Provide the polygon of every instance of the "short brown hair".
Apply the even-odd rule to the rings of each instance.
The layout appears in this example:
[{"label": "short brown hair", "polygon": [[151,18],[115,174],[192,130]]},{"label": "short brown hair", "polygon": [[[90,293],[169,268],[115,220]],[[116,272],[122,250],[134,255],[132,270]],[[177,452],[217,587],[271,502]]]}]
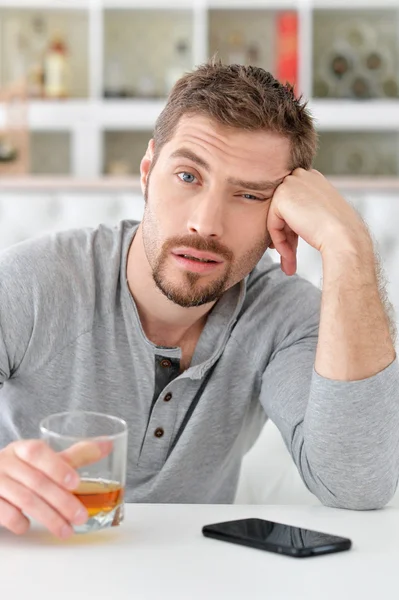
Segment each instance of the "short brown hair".
[{"label": "short brown hair", "polygon": [[317,150],[317,137],[312,118],[306,107],[306,103],[295,97],[293,87],[288,84],[283,85],[268,72],[259,67],[222,64],[221,60],[213,60],[184,75],[175,85],[170,94],[166,105],[157,120],[154,133],[155,157],[156,159],[163,145],[171,139],[181,117],[187,114],[203,114],[228,127],[250,130],[266,130],[281,134],[291,141],[291,170],[299,167],[310,169]]}]

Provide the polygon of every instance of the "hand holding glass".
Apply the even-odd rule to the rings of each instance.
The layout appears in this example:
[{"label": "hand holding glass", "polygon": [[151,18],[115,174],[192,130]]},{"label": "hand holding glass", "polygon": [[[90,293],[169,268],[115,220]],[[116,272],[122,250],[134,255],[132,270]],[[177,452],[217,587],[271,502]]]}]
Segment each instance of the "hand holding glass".
[{"label": "hand holding glass", "polygon": [[[124,491],[126,480],[127,446],[127,426],[125,421],[116,417],[99,413],[84,411],[75,411],[56,414],[48,417],[40,423],[41,438],[55,451],[60,452],[68,451],[69,459],[76,468],[81,479],[78,488],[72,492],[88,510],[89,520],[83,525],[74,525],[74,532],[83,533],[118,525],[123,521],[124,511]],[[104,451],[100,451],[101,446]]]}]

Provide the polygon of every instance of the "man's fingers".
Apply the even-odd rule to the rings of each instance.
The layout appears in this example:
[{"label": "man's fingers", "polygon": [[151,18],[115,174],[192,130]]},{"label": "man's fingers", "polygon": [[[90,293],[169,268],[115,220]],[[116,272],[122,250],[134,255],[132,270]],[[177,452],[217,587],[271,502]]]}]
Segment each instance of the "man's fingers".
[{"label": "man's fingers", "polygon": [[3,496],[4,481],[3,476],[5,476],[7,481],[12,480],[24,486],[25,488],[41,498],[46,503],[56,511],[69,523],[80,525],[86,522],[89,516],[85,508],[74,495],[57,484],[43,473],[22,461],[15,462],[16,464],[5,465],[2,474],[0,481],[0,497]]},{"label": "man's fingers", "polygon": [[112,441],[105,440],[96,442],[86,441],[78,442],[66,450],[62,451],[59,455],[69,464],[76,469],[86,465],[92,464],[97,462],[108,455],[112,451],[113,445]]},{"label": "man's fingers", "polygon": [[77,468],[97,462],[106,456],[111,452],[113,446],[112,442],[107,440],[94,442],[88,441],[78,442],[66,450],[58,453],[53,450],[42,440],[17,441],[12,447],[15,455],[21,460],[43,473],[54,482],[68,490],[73,490],[77,488],[81,479],[76,471]]},{"label": "man's fingers", "polygon": [[73,532],[71,525],[55,510],[31,490],[25,487],[18,482],[4,475],[1,482],[1,499],[12,505],[24,513],[42,524],[53,534],[62,539],[69,537]]},{"label": "man's fingers", "polygon": [[271,238],[272,244],[277,252],[283,257],[290,258],[292,252],[290,246],[288,242],[287,233],[287,225],[283,218],[277,214],[277,212],[272,207],[269,212],[267,224],[268,231]]},{"label": "man's fingers", "polygon": [[272,231],[270,229],[270,234],[272,241],[273,246],[276,251],[283,257],[289,259],[292,257],[293,249],[289,239],[288,239],[286,231],[283,228],[282,230]]},{"label": "man's fingers", "polygon": [[298,236],[290,230],[285,229],[279,232],[278,241],[274,243],[274,246],[280,255],[281,268],[286,275],[292,275],[296,273],[297,265],[297,256]]},{"label": "man's fingers", "polygon": [[272,241],[271,245],[280,255],[281,268],[285,274],[290,275],[296,274],[297,262],[296,255],[298,243],[298,236],[287,224],[278,211],[278,208],[272,203],[267,222],[267,228]]},{"label": "man's fingers", "polygon": [[6,528],[13,533],[17,535],[21,535],[27,532],[30,526],[29,519],[24,515],[20,509],[13,505],[8,502],[3,498],[0,497],[0,525]]},{"label": "man's fingers", "polygon": [[76,488],[79,484],[80,479],[74,468],[62,457],[62,453],[58,454],[51,449],[43,440],[29,440],[27,441],[20,441],[10,445],[10,449],[14,452],[15,456],[29,465],[42,472],[56,483],[66,489],[72,490]]},{"label": "man's fingers", "polygon": [[289,261],[282,257],[281,260],[281,268],[284,273],[289,276],[295,275],[297,266],[296,264],[296,260],[290,261]]},{"label": "man's fingers", "polygon": [[270,232],[274,249],[279,253],[281,257],[290,262],[296,261],[296,254],[298,242],[298,238],[296,234],[286,228],[275,232]]},{"label": "man's fingers", "polygon": [[24,533],[29,527],[29,521],[25,515],[33,518],[58,537],[64,539],[74,533],[71,524],[80,525],[86,522],[88,517],[87,510],[71,492],[79,486],[80,478],[75,469],[96,462],[107,456],[113,449],[113,441],[105,440],[80,442],[62,452],[57,452],[52,449],[42,440],[26,440],[10,444],[2,454],[0,477],[0,524],[17,533]]},{"label": "man's fingers", "polygon": [[297,269],[297,257],[298,237],[293,231],[288,228],[286,235],[287,235],[287,243],[290,249],[290,253],[289,253],[281,259],[281,266],[283,271],[286,275],[290,276],[295,274]]}]

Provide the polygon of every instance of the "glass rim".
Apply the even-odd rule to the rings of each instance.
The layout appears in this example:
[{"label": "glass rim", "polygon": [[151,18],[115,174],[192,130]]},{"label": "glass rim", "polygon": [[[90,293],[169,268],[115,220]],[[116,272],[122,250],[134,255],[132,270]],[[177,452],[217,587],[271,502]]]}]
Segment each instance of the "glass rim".
[{"label": "glass rim", "polygon": [[[126,436],[128,432],[127,422],[123,419],[110,414],[93,411],[79,410],[73,410],[71,411],[65,411],[49,415],[40,421],[39,426],[41,433],[59,439],[77,441],[87,440],[94,441],[114,440]],[[105,434],[93,436],[87,435],[69,435],[60,433],[52,430],[48,423],[51,419],[65,417],[68,415],[88,415],[96,417],[101,417],[113,422],[118,422],[122,427],[122,431],[115,433]]]}]

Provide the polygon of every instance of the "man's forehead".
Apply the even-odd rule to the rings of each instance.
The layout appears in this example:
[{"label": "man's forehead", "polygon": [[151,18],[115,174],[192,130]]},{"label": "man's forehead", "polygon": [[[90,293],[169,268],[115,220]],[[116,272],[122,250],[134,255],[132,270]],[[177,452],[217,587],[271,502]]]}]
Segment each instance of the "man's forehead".
[{"label": "man's forehead", "polygon": [[218,137],[229,138],[244,137],[251,138],[256,136],[260,139],[268,139],[272,138],[287,141],[285,137],[278,133],[266,130],[250,130],[243,128],[226,125],[211,117],[203,114],[190,113],[182,116],[176,126],[173,137],[192,134],[196,135],[200,134]]},{"label": "man's forehead", "polygon": [[205,128],[210,129],[216,132],[220,132],[227,131],[229,128],[210,116],[198,113],[189,113],[182,115],[177,124],[175,130],[175,135],[183,130],[195,128]]},{"label": "man's forehead", "polygon": [[184,115],[179,122],[173,136],[166,147],[168,157],[177,157],[181,148],[188,149],[200,155],[204,149],[208,155],[217,152],[250,164],[254,167],[258,165],[260,169],[264,169],[266,165],[277,171],[276,177],[282,176],[281,169],[286,175],[290,158],[290,143],[288,139],[277,133],[263,130],[248,131],[243,129],[228,127],[206,116],[200,115]]}]

